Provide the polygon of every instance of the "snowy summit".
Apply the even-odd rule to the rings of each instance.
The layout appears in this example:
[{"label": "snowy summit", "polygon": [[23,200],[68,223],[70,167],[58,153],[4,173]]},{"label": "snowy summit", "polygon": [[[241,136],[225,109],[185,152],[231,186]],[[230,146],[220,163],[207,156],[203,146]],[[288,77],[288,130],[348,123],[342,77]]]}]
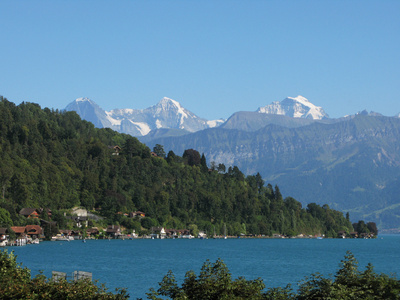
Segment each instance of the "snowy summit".
[{"label": "snowy summit", "polygon": [[260,113],[271,114],[284,115],[296,118],[301,118],[314,119],[318,120],[327,118],[329,117],[322,108],[313,104],[307,99],[300,95],[294,98],[292,97],[288,97],[281,101],[274,102],[269,105],[260,108],[256,111]]}]

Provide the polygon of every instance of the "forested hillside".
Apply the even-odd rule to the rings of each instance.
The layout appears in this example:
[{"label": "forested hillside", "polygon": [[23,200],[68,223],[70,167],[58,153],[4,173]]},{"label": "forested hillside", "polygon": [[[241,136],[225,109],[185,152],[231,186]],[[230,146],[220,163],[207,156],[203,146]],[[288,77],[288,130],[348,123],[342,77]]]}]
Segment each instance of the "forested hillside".
[{"label": "forested hillside", "polygon": [[[195,150],[189,149],[179,156],[170,151],[164,158],[163,147],[159,145],[156,150],[157,156],[152,155],[150,149],[131,136],[115,132],[109,129],[96,129],[92,123],[84,121],[74,112],[64,112],[51,110],[32,103],[23,103],[17,106],[1,96],[0,101],[0,185],[1,189],[0,222],[7,220],[8,211],[13,225],[23,225],[24,218],[17,214],[24,207],[51,208],[55,217],[59,211],[77,206],[81,206],[105,216],[110,224],[117,221],[127,228],[134,228],[140,231],[159,225],[169,228],[197,228],[211,233],[214,229],[221,234],[225,223],[229,234],[262,234],[269,235],[276,233],[291,235],[302,233],[336,236],[338,231],[353,231],[351,223],[341,212],[330,209],[327,205],[309,204],[306,209],[292,197],[283,198],[278,186],[265,185],[259,174],[247,177],[236,167],[226,169],[224,165],[207,165],[205,157]],[[146,212],[146,218],[139,220],[129,219],[118,212],[126,213],[137,210]],[[115,148],[116,144],[121,148],[117,156]]]}]

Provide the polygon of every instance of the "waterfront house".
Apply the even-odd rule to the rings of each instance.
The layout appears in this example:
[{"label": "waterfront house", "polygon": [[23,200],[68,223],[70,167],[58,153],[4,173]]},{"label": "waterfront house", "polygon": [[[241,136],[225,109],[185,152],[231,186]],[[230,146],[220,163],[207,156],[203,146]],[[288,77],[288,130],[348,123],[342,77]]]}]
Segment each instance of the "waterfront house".
[{"label": "waterfront house", "polygon": [[8,228],[0,228],[0,246],[5,246],[8,238]]},{"label": "waterfront house", "polygon": [[171,238],[177,238],[180,234],[178,230],[174,229],[165,229],[166,237]]},{"label": "waterfront house", "polygon": [[344,231],[338,231],[338,238],[345,238],[346,236],[346,232]]},{"label": "waterfront house", "polygon": [[26,236],[26,227],[24,226],[14,226],[10,228],[15,232],[17,238],[24,237]]},{"label": "waterfront house", "polygon": [[33,239],[38,238],[42,235],[43,230],[42,229],[39,225],[27,225],[25,228],[25,233]]},{"label": "waterfront house", "polygon": [[99,235],[99,229],[97,227],[93,227],[89,229],[87,229],[87,236],[92,236]]},{"label": "waterfront house", "polygon": [[166,237],[166,232],[164,228],[165,227],[151,227],[151,238],[158,239],[162,239]]},{"label": "waterfront house", "polygon": [[190,230],[186,229],[180,229],[179,231],[178,229],[179,237],[186,236],[190,235]]},{"label": "waterfront house", "polygon": [[106,233],[109,237],[116,238],[121,235],[121,230],[120,226],[116,225],[109,225],[106,230]]},{"label": "waterfront house", "polygon": [[357,238],[358,236],[358,232],[350,232],[350,236],[353,238]]}]

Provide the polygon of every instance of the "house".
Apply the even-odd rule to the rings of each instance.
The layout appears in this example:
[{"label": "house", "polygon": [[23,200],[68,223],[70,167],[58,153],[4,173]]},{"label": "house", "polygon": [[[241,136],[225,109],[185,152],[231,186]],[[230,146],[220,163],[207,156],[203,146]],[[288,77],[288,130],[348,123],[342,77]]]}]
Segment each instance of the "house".
[{"label": "house", "polygon": [[27,218],[35,218],[35,219],[39,218],[40,213],[38,209],[34,208],[22,208],[19,213],[21,215],[25,216]]},{"label": "house", "polygon": [[152,232],[150,236],[154,239],[164,239],[166,236],[166,232],[164,228],[165,227],[151,227],[151,232]]},{"label": "house", "polygon": [[174,229],[166,229],[165,232],[166,233],[166,237],[171,238],[175,238],[179,237],[180,234],[178,230]]},{"label": "house", "polygon": [[116,225],[109,225],[106,230],[106,234],[111,237],[116,238],[121,235],[121,231],[120,226]]},{"label": "house", "polygon": [[97,227],[93,227],[89,229],[87,229],[87,235],[90,236],[99,235],[99,231]]},{"label": "house", "polygon": [[350,236],[353,238],[357,238],[358,236],[358,232],[350,232]]},{"label": "house", "polygon": [[190,239],[195,238],[193,237],[195,236],[191,235],[190,230],[186,229],[181,229],[183,230],[178,230],[180,234],[179,237],[180,238],[186,239]]},{"label": "house", "polygon": [[81,238],[82,234],[82,232],[78,230],[60,230],[60,233],[64,234],[64,236],[67,236],[75,239],[76,238]]},{"label": "house", "polygon": [[346,232],[344,231],[338,231],[338,238],[346,238]]},{"label": "house", "polygon": [[113,147],[114,151],[115,152],[111,154],[114,155],[118,156],[121,150],[121,148],[117,145]]},{"label": "house", "polygon": [[12,231],[14,231],[17,236],[17,237],[21,235],[24,235],[25,233],[25,228],[26,230],[25,226],[11,226]]},{"label": "house", "polygon": [[8,229],[6,228],[0,228],[0,247],[3,247],[8,245]]},{"label": "house", "polygon": [[15,232],[17,238],[22,238],[26,236],[26,227],[24,226],[14,226],[10,228]]},{"label": "house", "polygon": [[178,237],[181,237],[179,238],[190,236],[190,230],[186,229],[182,229],[178,230]]},{"label": "house", "polygon": [[87,228],[88,224],[88,212],[86,209],[78,207],[74,207],[71,211],[72,216],[66,216],[66,218],[72,220],[75,224],[76,227],[81,228],[84,224]]},{"label": "house", "polygon": [[88,224],[88,217],[80,216],[66,216],[66,219],[72,220],[75,224],[76,227],[80,228],[84,225],[87,226]]},{"label": "house", "polygon": [[52,213],[50,209],[46,208],[45,209],[41,208],[37,209],[38,208],[22,208],[19,213],[19,214],[24,216],[27,218],[35,218],[35,219],[39,218],[41,214],[45,211],[50,219],[52,214]]},{"label": "house", "polygon": [[136,211],[134,212],[130,212],[129,215],[130,218],[140,218],[140,219],[145,217],[145,213],[140,211]]},{"label": "house", "polygon": [[369,233],[361,233],[360,236],[360,238],[368,239],[373,237],[373,233],[372,235]]},{"label": "house", "polygon": [[25,231],[27,235],[34,239],[35,238],[39,238],[40,234],[41,236],[43,231],[42,228],[38,225],[28,225],[25,227]]}]

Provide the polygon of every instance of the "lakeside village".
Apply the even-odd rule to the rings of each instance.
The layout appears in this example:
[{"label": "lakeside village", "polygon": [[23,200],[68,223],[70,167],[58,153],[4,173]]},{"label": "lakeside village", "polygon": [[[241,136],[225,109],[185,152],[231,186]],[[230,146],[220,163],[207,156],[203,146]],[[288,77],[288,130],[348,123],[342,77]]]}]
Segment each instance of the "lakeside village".
[{"label": "lakeside village", "polygon": [[[231,236],[227,235],[226,230],[224,235],[208,234],[204,231],[192,232],[188,229],[167,229],[163,227],[151,227],[148,234],[138,235],[134,229],[130,231],[118,225],[109,225],[106,227],[88,227],[90,220],[98,221],[104,219],[103,218],[82,208],[76,207],[71,210],[71,215],[64,217],[73,223],[74,229],[58,229],[57,222],[49,221],[40,218],[44,211],[51,221],[51,209],[22,208],[19,214],[29,220],[40,224],[41,225],[9,226],[0,228],[0,246],[23,246],[29,244],[37,244],[44,240],[59,241],[66,241],[94,239],[135,239],[139,238],[146,239],[190,239],[197,238],[201,239],[214,238],[220,239],[235,238],[290,238],[280,234],[273,234],[272,236],[258,235],[249,235]],[[345,231],[339,231],[337,238],[376,238],[372,233],[365,233],[359,234],[355,232],[346,233]],[[140,211],[136,211],[128,214],[122,214],[126,217],[136,219],[141,219],[145,218],[145,213]],[[311,238],[322,239],[325,235],[310,235],[300,234],[291,238]],[[45,226],[52,233],[51,238],[45,235]],[[53,225],[53,230],[50,229]]]}]

